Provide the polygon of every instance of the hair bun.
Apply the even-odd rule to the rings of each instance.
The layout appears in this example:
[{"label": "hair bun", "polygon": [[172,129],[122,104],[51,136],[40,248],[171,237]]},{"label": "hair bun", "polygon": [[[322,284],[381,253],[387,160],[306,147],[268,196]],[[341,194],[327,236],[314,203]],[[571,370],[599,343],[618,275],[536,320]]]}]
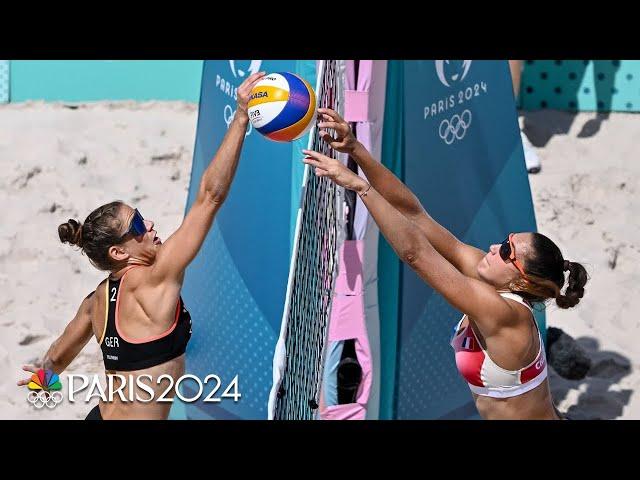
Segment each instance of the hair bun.
[{"label": "hair bun", "polygon": [[82,225],[74,219],[69,219],[69,221],[63,224],[59,225],[58,230],[59,237],[61,242],[82,247]]}]

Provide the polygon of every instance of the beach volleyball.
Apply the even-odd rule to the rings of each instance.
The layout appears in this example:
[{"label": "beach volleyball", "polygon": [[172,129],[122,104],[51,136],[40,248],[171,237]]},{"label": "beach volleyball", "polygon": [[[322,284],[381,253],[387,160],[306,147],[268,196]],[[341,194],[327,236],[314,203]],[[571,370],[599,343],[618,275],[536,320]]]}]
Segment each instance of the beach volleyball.
[{"label": "beach volleyball", "polygon": [[316,116],[317,107],[316,94],[309,83],[297,75],[287,72],[280,72],[267,75],[254,86],[251,92],[248,108],[249,116],[252,126],[265,137],[276,142],[290,142],[299,138],[309,131]]}]

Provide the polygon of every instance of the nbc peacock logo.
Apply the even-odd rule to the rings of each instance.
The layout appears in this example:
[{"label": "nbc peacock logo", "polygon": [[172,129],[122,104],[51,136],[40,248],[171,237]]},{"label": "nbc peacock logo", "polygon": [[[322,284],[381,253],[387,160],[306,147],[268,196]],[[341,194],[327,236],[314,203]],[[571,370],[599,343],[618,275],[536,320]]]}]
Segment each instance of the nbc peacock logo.
[{"label": "nbc peacock logo", "polygon": [[40,369],[33,374],[28,384],[29,392],[27,396],[28,402],[38,409],[45,407],[52,409],[63,400],[62,389],[62,385],[58,375],[51,370]]}]

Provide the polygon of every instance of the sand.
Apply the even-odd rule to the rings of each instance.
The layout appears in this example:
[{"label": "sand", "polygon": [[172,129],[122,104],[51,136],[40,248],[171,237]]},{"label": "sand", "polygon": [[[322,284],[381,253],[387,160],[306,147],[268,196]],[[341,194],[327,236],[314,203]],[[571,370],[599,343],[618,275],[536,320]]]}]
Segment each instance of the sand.
[{"label": "sand", "polygon": [[552,373],[551,380],[552,392],[560,410],[575,418],[640,419],[640,345],[640,320],[636,313],[640,311],[640,286],[637,267],[640,263],[640,226],[637,221],[637,213],[640,209],[640,165],[637,161],[637,140],[640,136],[640,115],[616,112],[603,121],[599,130],[589,137],[579,138],[580,131],[592,129],[594,113],[541,112],[526,114],[525,129],[542,161],[542,173],[529,176],[539,230],[557,242],[566,258],[583,264],[591,277],[585,289],[585,296],[577,307],[566,311],[551,305],[547,310],[548,325],[560,328],[573,337],[585,348],[592,361],[592,367],[585,380],[567,381]]}]

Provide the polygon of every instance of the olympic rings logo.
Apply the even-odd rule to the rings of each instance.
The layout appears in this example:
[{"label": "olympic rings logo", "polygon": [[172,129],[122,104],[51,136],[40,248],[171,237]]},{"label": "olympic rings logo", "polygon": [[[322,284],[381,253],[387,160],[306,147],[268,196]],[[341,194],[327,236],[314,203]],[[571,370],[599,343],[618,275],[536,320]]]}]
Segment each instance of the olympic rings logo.
[{"label": "olympic rings logo", "polygon": [[52,409],[63,400],[63,394],[59,391],[51,391],[43,390],[33,391],[33,390],[28,393],[27,398],[28,402],[32,404],[35,408],[40,409],[45,407]]},{"label": "olympic rings logo", "polygon": [[[226,105],[223,113],[224,121],[228,129],[235,116],[235,111],[230,105]],[[245,132],[245,137],[249,135],[250,134],[252,130],[252,125],[250,121],[249,123],[249,127],[246,133]]]},{"label": "olympic rings logo", "polygon": [[463,111],[460,115],[456,114],[449,120],[445,119],[440,123],[439,130],[439,136],[447,145],[451,145],[456,140],[462,140],[471,124],[472,116],[471,111],[467,109]]}]

